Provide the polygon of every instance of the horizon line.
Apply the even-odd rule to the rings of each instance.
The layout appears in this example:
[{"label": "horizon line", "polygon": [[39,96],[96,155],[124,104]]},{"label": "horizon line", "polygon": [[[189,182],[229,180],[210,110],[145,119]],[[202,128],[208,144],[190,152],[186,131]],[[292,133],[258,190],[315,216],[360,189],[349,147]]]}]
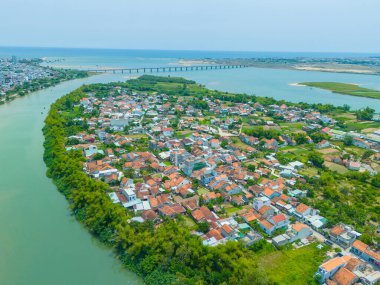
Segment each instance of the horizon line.
[{"label": "horizon line", "polygon": [[23,48],[27,49],[30,48],[61,49],[84,50],[102,50],[135,51],[167,51],[198,52],[231,52],[231,53],[235,52],[242,53],[313,53],[334,54],[332,53],[341,54],[372,54],[376,55],[380,54],[380,52],[369,52],[347,51],[289,51],[259,50],[253,51],[255,50],[218,50],[196,49],[163,49],[159,48],[155,49],[145,48],[118,48],[96,47],[70,47],[48,46],[28,46],[0,45],[0,48]]}]

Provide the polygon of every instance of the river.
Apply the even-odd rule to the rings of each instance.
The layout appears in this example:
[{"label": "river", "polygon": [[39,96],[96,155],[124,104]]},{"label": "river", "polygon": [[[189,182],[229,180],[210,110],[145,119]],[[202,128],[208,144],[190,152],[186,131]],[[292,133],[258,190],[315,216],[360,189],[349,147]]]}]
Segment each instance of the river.
[{"label": "river", "polygon": [[46,168],[42,158],[43,154],[43,140],[42,129],[44,119],[51,103],[61,96],[79,87],[84,83],[105,82],[118,79],[111,76],[95,76],[90,78],[65,82],[55,87],[49,88],[0,106],[0,166],[0,285],[45,285],[49,284],[60,285],[66,285],[143,284],[140,278],[121,267],[121,263],[114,257],[111,251],[100,244],[70,215],[68,204],[63,195],[58,192],[50,179],[45,176]]}]

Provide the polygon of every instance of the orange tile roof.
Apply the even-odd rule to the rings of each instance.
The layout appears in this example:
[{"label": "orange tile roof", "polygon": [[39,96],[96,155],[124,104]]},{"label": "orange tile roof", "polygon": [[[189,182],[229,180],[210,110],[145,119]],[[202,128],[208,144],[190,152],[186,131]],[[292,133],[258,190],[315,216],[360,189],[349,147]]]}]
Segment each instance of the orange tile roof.
[{"label": "orange tile roof", "polygon": [[273,226],[268,220],[264,219],[262,220],[260,220],[261,225],[263,226],[267,229],[269,229],[273,228]]},{"label": "orange tile roof", "polygon": [[310,228],[306,225],[302,223],[298,222],[294,224],[293,223],[292,228],[297,232],[298,232],[305,228]]},{"label": "orange tile roof", "polygon": [[281,194],[280,197],[281,200],[286,201],[289,199],[289,198],[290,197],[285,194]]},{"label": "orange tile roof", "polygon": [[233,230],[229,225],[225,224],[222,226],[222,229],[228,234],[230,234]]},{"label": "orange tile roof", "polygon": [[340,285],[348,285],[353,284],[353,283],[357,277],[354,273],[345,268],[342,268],[338,270],[334,276],[333,279],[335,281]]},{"label": "orange tile roof", "polygon": [[272,218],[275,223],[279,223],[286,220],[286,216],[283,214],[279,214],[272,217]]},{"label": "orange tile roof", "polygon": [[364,243],[359,240],[355,240],[352,246],[363,252],[373,258],[377,260],[378,261],[380,261],[380,254],[377,252],[372,251],[367,244]]},{"label": "orange tile roof", "polygon": [[351,271],[355,270],[357,266],[363,263],[363,262],[356,258],[351,258],[348,262],[346,266],[344,267]]},{"label": "orange tile roof", "polygon": [[342,266],[347,262],[346,258],[340,257],[336,257],[334,258],[329,260],[321,265],[322,268],[328,272],[329,272],[340,266]]},{"label": "orange tile roof", "polygon": [[192,214],[193,218],[197,221],[199,221],[205,218],[202,211],[199,209],[198,209],[192,212]]},{"label": "orange tile roof", "polygon": [[273,195],[274,191],[269,188],[265,188],[263,192],[264,195],[268,197],[272,195]]},{"label": "orange tile roof", "polygon": [[257,219],[256,215],[254,213],[250,212],[245,214],[241,217],[244,217],[247,222],[253,221]]},{"label": "orange tile roof", "polygon": [[211,229],[207,235],[209,238],[213,237],[217,240],[219,240],[223,239],[223,237],[219,231],[215,229],[212,229],[212,231]]},{"label": "orange tile roof", "polygon": [[306,205],[302,203],[300,204],[296,207],[296,210],[297,212],[302,214],[309,209],[309,206]]},{"label": "orange tile roof", "polygon": [[265,205],[261,207],[258,212],[263,215],[264,214],[269,210],[273,209],[272,208],[266,205]]},{"label": "orange tile roof", "polygon": [[340,235],[345,231],[344,228],[339,225],[336,226],[331,229],[331,233],[335,235]]}]

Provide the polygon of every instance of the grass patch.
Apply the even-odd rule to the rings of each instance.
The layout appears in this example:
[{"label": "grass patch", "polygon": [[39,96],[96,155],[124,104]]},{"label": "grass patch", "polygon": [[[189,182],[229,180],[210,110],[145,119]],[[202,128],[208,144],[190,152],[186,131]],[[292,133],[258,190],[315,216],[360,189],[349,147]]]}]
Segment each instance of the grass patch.
[{"label": "grass patch", "polygon": [[267,253],[259,257],[258,261],[260,266],[267,274],[270,279],[278,284],[291,284],[295,285],[300,284],[315,284],[313,277],[314,274],[317,270],[319,265],[322,263],[326,256],[327,247],[322,248],[321,250],[317,248],[317,243],[313,243],[298,249],[288,249],[275,251],[268,254]]},{"label": "grass patch", "polygon": [[334,93],[338,93],[341,94],[361,97],[365,97],[377,99],[380,99],[380,91],[372,89],[361,87],[355,84],[351,84],[334,82],[305,82],[299,84],[304,85],[311,87],[314,87],[330,91]]},{"label": "grass patch", "polygon": [[225,209],[227,213],[227,214],[232,215],[237,212],[243,209],[236,207],[235,207],[228,205],[227,206],[226,204]]},{"label": "grass patch", "polygon": [[205,187],[200,187],[197,191],[199,195],[203,195],[209,192],[208,189],[204,188]]},{"label": "grass patch", "polygon": [[305,175],[311,177],[318,175],[318,170],[316,168],[312,167],[307,167],[305,168],[300,170],[299,172],[301,175]]},{"label": "grass patch", "polygon": [[332,162],[325,162],[325,166],[329,168],[330,170],[335,171],[341,174],[343,174],[349,171],[348,170],[348,169],[342,165],[337,164]]},{"label": "grass patch", "polygon": [[380,128],[380,122],[368,121],[347,121],[346,123],[346,127],[347,127],[346,131],[359,131],[370,128]]},{"label": "grass patch", "polygon": [[240,149],[241,150],[245,151],[249,146],[240,140],[241,139],[237,137],[232,139],[233,143],[233,147],[234,146]]},{"label": "grass patch", "polygon": [[193,230],[197,228],[197,225],[193,219],[188,216],[183,216],[184,218],[184,222],[185,226],[191,230]]},{"label": "grass patch", "polygon": [[323,149],[317,149],[317,151],[324,155],[328,155],[340,153],[339,150],[332,148],[327,148]]},{"label": "grass patch", "polygon": [[182,138],[189,137],[192,135],[192,131],[190,130],[184,130],[186,131],[181,131],[175,132],[175,136],[180,139]]},{"label": "grass patch", "polygon": [[144,134],[132,134],[128,135],[125,135],[126,139],[127,138],[135,139],[148,138],[148,136]]},{"label": "grass patch", "polygon": [[298,122],[294,123],[281,123],[279,124],[282,130],[294,131],[301,130],[302,130],[302,128],[305,124],[303,123]]}]

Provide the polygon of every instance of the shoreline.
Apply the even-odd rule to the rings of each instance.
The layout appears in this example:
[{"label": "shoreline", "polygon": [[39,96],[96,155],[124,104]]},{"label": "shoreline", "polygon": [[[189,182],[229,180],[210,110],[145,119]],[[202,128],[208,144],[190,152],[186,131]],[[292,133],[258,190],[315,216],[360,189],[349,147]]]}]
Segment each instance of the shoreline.
[{"label": "shoreline", "polygon": [[299,83],[298,83],[289,83],[288,86],[303,87],[307,86]]},{"label": "shoreline", "polygon": [[309,71],[327,72],[336,73],[347,73],[362,74],[375,75],[377,74],[373,71],[366,69],[368,70],[354,69],[341,69],[324,67],[304,66],[292,66],[289,68],[292,68],[296,70]]}]

